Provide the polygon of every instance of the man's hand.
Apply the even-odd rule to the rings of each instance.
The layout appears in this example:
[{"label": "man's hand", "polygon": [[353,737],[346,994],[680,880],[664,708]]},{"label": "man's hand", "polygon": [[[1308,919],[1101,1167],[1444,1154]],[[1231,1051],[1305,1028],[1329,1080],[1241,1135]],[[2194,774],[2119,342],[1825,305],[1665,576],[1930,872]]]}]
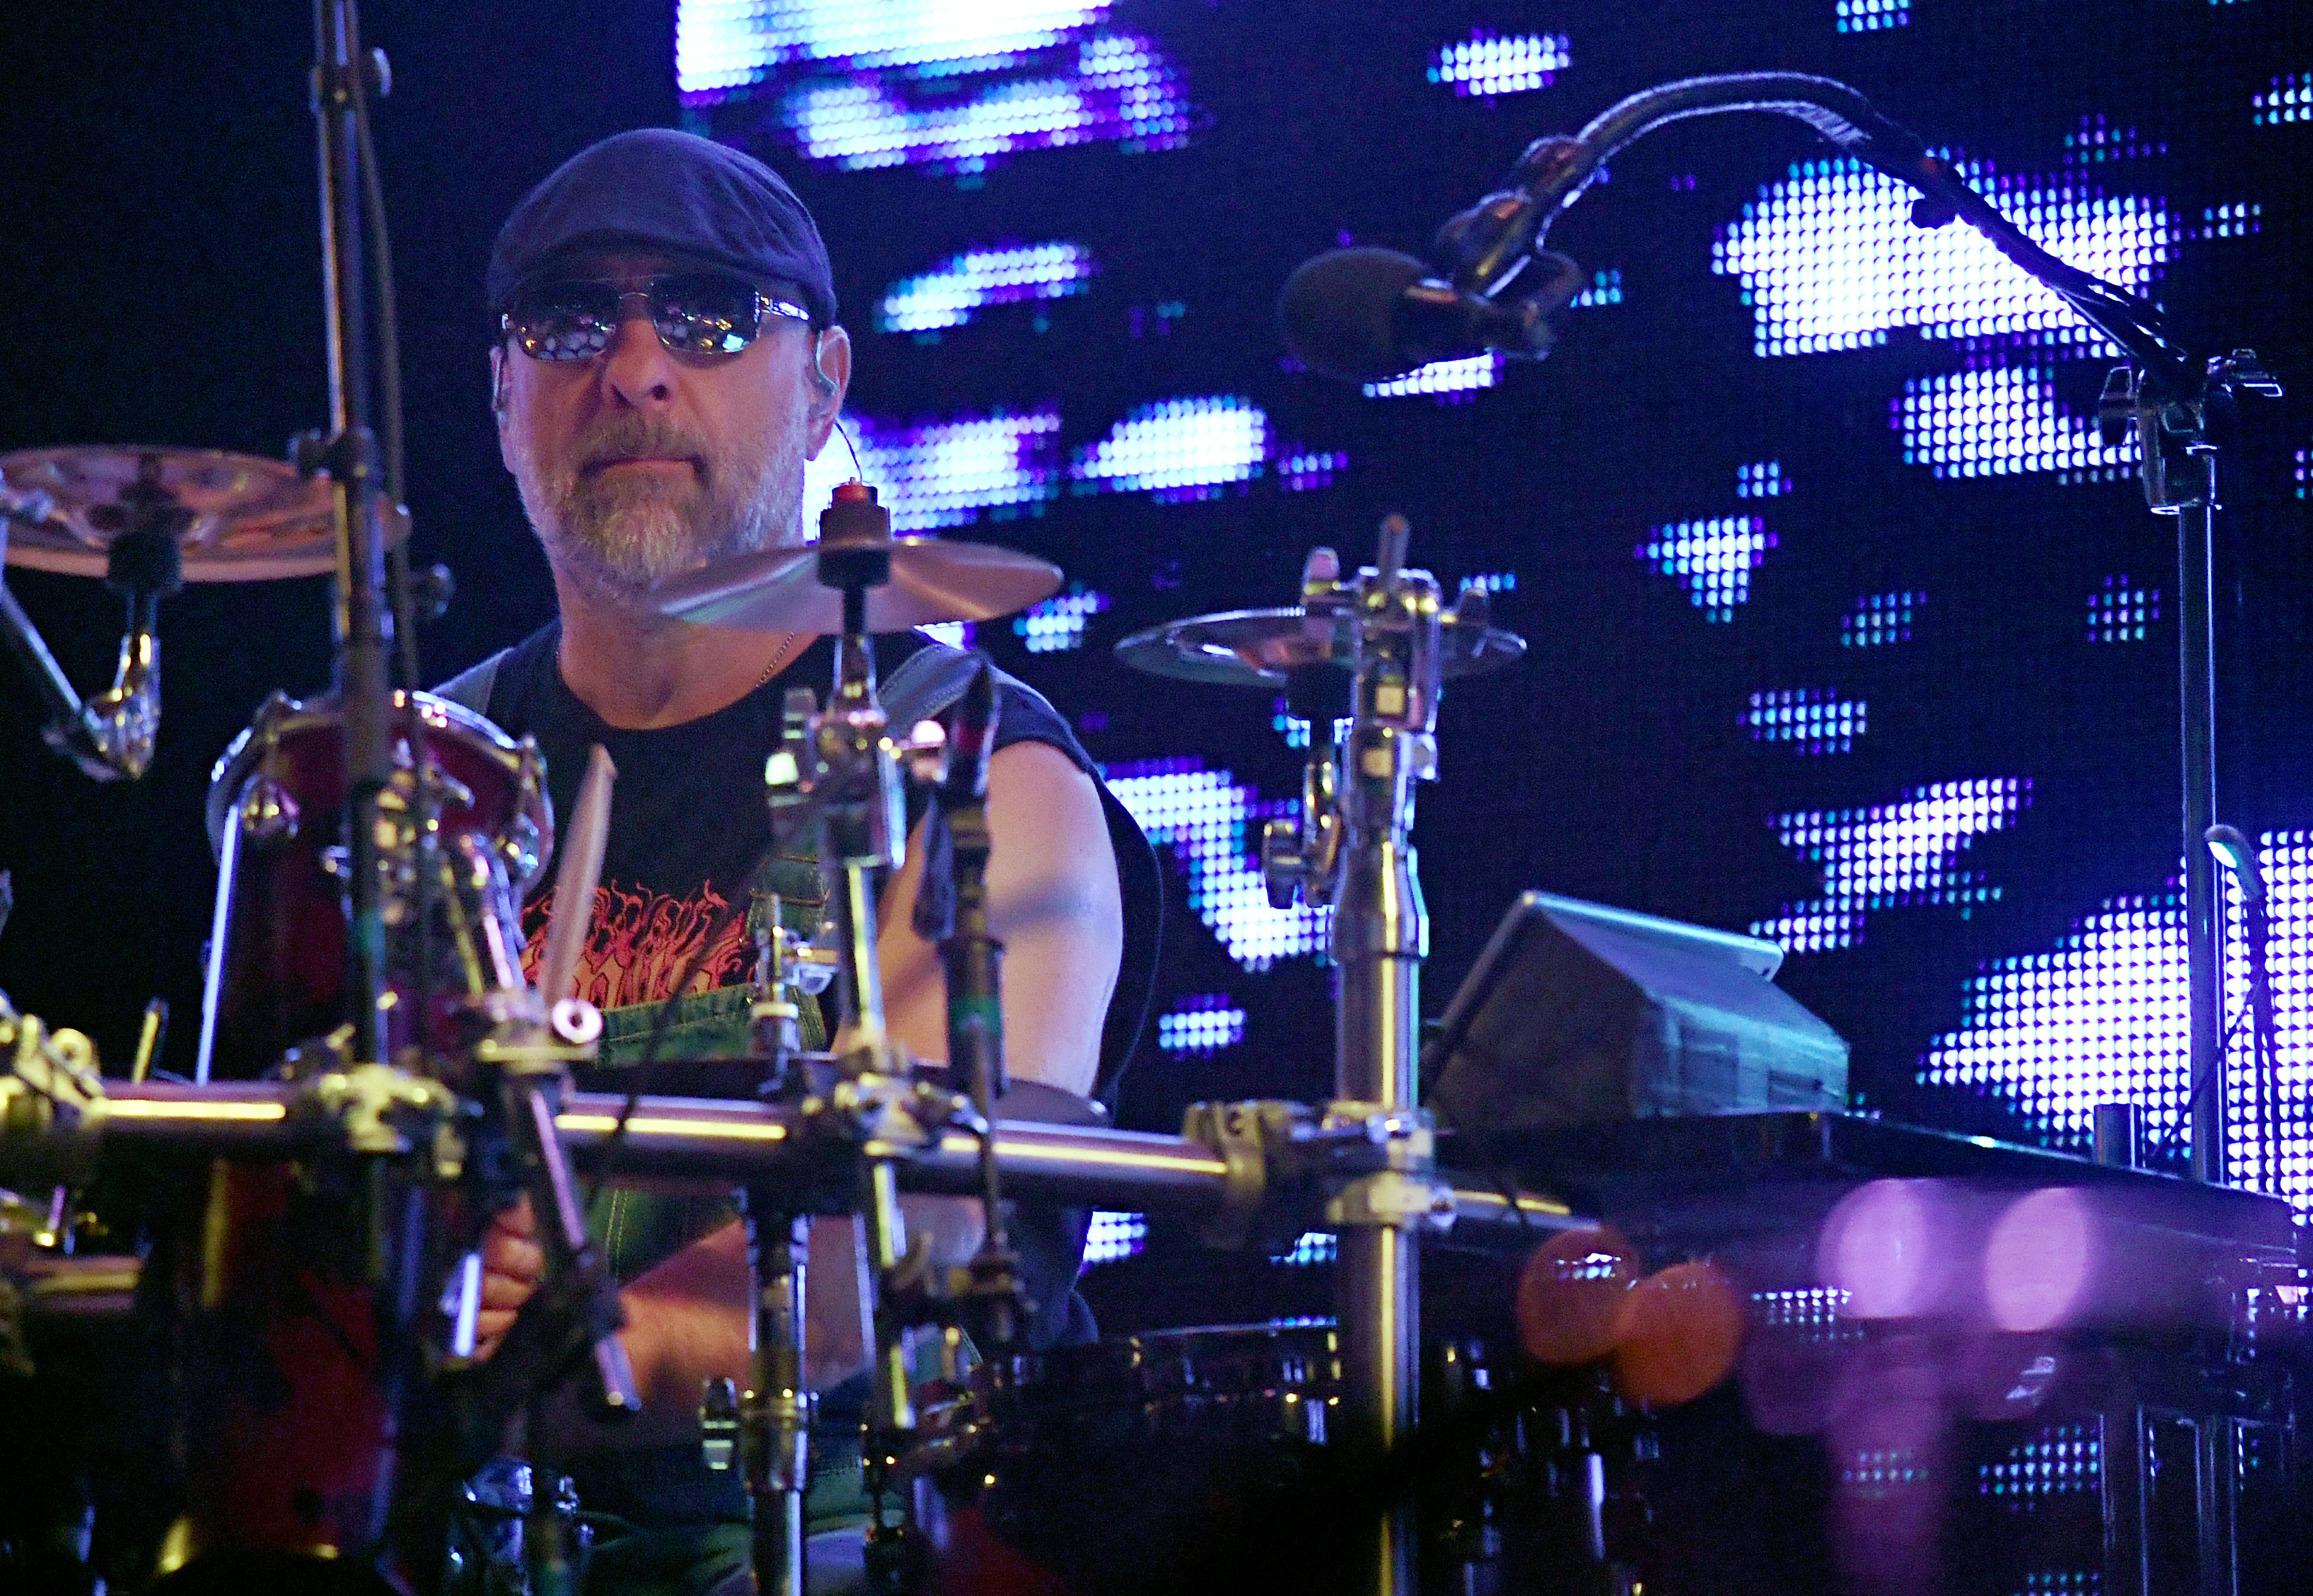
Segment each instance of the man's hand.
[{"label": "man's hand", "polygon": [[494,1219],[481,1246],[483,1273],[479,1310],[476,1320],[476,1359],[486,1359],[493,1355],[521,1307],[536,1290],[544,1271],[545,1257],[542,1246],[535,1240],[537,1225],[526,1194]]}]

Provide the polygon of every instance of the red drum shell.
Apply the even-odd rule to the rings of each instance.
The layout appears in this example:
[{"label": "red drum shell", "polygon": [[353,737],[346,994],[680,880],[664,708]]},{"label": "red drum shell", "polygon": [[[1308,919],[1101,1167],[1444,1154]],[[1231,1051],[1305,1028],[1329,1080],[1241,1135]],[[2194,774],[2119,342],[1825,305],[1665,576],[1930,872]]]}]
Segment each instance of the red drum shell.
[{"label": "red drum shell", "polygon": [[[325,853],[344,842],[345,780],[342,714],[335,697],[303,703],[276,695],[217,762],[207,799],[207,820],[221,859],[216,906],[207,963],[200,1078],[246,1079],[262,1076],[294,1046],[330,1030],[345,1020],[347,944],[342,885],[325,867]],[[509,739],[487,719],[456,704],[423,693],[418,695],[429,756],[471,798],[444,802],[440,818],[444,837],[471,833],[496,845],[510,843],[524,825],[536,832],[532,864],[512,881],[520,893],[541,875],[552,848],[553,816],[535,746]],[[295,806],[295,821],[269,837],[239,823],[244,799],[262,776]],[[395,693],[397,767],[409,767],[405,695]]]}]

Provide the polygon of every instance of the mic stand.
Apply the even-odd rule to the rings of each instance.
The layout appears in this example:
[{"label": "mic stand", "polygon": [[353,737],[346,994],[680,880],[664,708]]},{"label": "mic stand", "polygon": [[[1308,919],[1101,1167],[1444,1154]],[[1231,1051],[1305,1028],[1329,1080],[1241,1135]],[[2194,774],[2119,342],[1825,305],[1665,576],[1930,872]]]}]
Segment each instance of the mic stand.
[{"label": "mic stand", "polygon": [[348,985],[355,1062],[387,1063],[385,932],[376,834],[380,798],[392,778],[391,702],[386,666],[392,620],[386,606],[380,469],[370,417],[370,339],[366,319],[361,222],[358,124],[375,67],[361,48],[356,0],[315,0],[313,101],[318,134],[330,425],[330,435],[303,434],[292,450],[301,471],[327,470],[332,481],[339,557],[333,624],[338,653],[336,675],[343,715],[348,815]]},{"label": "mic stand", "polygon": [[[806,1387],[808,1261],[812,1212],[823,1205],[800,1204],[792,1184],[750,1184],[741,1192],[752,1300],[751,1385],[740,1393],[727,1379],[709,1381],[701,1399],[701,1436],[709,1469],[721,1473],[738,1464],[751,1504],[751,1558],[759,1596],[802,1596],[806,1587],[805,1515],[815,1397]],[[758,1048],[766,1063],[763,1096],[803,1101],[808,1083],[793,1073],[802,1044],[800,996],[822,990],[831,971],[807,958],[800,940],[782,925],[777,896],[770,899],[769,925],[759,940],[757,996],[752,1013]]]},{"label": "mic stand", "polygon": [[993,1130],[996,1101],[1007,1090],[1000,986],[1002,944],[989,930],[985,877],[989,851],[985,780],[996,734],[998,707],[995,670],[983,660],[957,708],[954,732],[948,738],[948,769],[934,795],[948,835],[953,923],[940,940],[947,995],[947,1041],[951,1081],[962,1079],[982,1126],[979,1155],[984,1226],[983,1241],[967,1267],[968,1295],[977,1310],[980,1352],[991,1367],[1000,1367],[1026,1329],[1016,1256],[1009,1241]]},{"label": "mic stand", "polygon": [[1913,133],[1878,112],[1860,92],[1834,80],[1798,74],[1760,73],[1693,78],[1642,91],[1611,106],[1572,137],[1548,135],[1527,147],[1506,188],[1447,222],[1435,248],[1463,288],[1491,293],[1509,281],[1613,154],[1653,129],[1692,117],[1741,111],[1770,112],[1804,122],[1836,148],[1921,191],[1912,219],[1924,228],[1963,219],[2130,356],[2108,374],[2098,420],[2107,445],[2134,432],[2149,509],[2178,518],[2179,745],[2189,1021],[2188,1087],[2213,1074],[2209,1090],[2189,1090],[2192,1175],[2215,1184],[2227,1179],[2221,928],[2215,867],[2202,840],[2215,814],[2214,622],[2211,597],[2217,486],[2215,454],[2242,393],[2277,398],[2282,388],[2249,349],[2203,361],[2169,334],[2157,305],[2051,256],[1967,185]]}]

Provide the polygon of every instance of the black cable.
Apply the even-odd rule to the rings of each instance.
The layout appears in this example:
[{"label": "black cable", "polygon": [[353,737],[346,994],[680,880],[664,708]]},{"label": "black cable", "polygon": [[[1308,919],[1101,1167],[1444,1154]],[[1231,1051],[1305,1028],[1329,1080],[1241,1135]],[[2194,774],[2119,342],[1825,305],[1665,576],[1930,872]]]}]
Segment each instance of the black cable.
[{"label": "black cable", "polygon": [[2193,1109],[2222,1067],[2247,1013],[2238,1013],[2227,1029],[2213,1057],[2203,1065],[2168,1133],[2145,1157],[2148,1165],[2165,1155],[2177,1145],[2189,1125]]},{"label": "black cable", "polygon": [[[365,218],[375,246],[374,272],[378,300],[378,365],[380,440],[388,499],[396,514],[406,509],[406,448],[398,331],[398,299],[383,189],[376,158],[366,92],[357,84],[353,92],[354,119]],[[421,688],[408,537],[389,540],[386,553],[403,686],[413,693]]]}]

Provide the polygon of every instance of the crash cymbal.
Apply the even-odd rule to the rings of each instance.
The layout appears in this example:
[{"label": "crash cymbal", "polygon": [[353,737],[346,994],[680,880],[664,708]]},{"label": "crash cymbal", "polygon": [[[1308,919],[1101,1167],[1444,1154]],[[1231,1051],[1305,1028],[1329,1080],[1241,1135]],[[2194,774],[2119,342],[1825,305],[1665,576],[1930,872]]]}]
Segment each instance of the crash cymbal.
[{"label": "crash cymbal", "polygon": [[[1063,574],[1049,562],[998,546],[919,537],[891,539],[889,581],[866,591],[867,632],[895,633],[934,622],[987,619],[1022,609],[1059,590]],[[841,631],[842,593],[818,582],[816,548],[804,547],[732,557],[662,583],[654,597],[660,612],[696,623],[760,631],[832,634]]]},{"label": "crash cymbal", "polygon": [[[215,450],[130,446],[78,446],[21,451],[0,457],[0,506],[7,510],[6,564],[44,571],[101,578],[107,574],[109,545],[119,533],[141,522],[174,533],[181,548],[183,579],[191,582],[251,581],[326,574],[336,568],[332,484],[325,475],[304,478],[287,462]],[[407,517],[389,508],[386,535],[396,541],[407,531]]]},{"label": "crash cymbal", "polygon": [[[1297,608],[1216,613],[1178,620],[1130,636],[1115,645],[1118,658],[1130,667],[1164,677],[1217,685],[1277,687],[1296,671],[1328,666],[1345,671],[1354,664],[1354,627],[1348,619],[1309,615]],[[1462,623],[1450,609],[1441,616],[1444,675],[1450,678],[1477,674],[1510,664],[1524,655],[1525,641],[1508,631]]]}]

